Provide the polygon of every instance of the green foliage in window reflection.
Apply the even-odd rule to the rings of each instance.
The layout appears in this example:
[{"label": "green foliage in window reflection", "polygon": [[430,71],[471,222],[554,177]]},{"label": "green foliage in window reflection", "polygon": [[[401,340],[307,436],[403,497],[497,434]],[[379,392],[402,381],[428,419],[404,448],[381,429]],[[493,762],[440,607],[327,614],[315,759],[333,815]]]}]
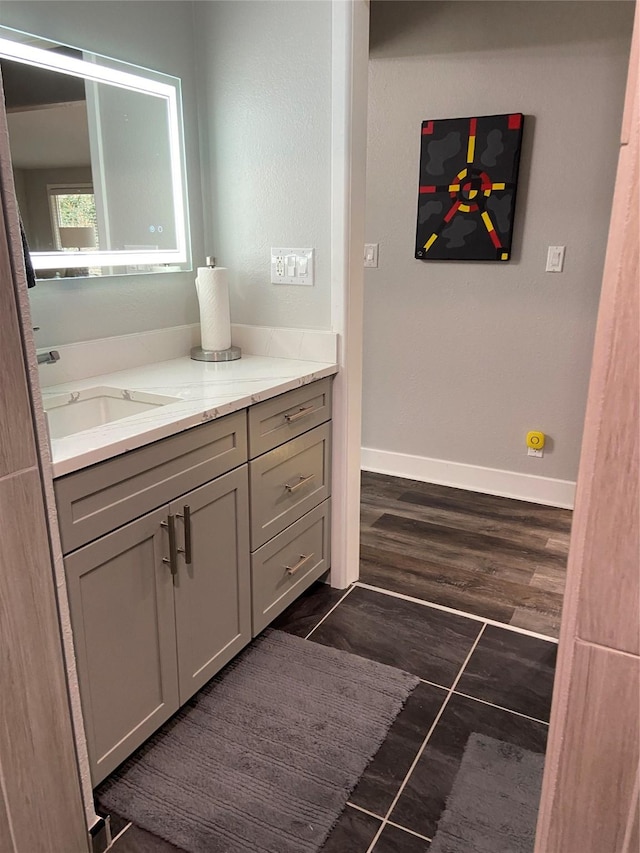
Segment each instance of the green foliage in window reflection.
[{"label": "green foliage in window reflection", "polygon": [[97,223],[95,200],[93,193],[74,193],[72,194],[65,194],[55,195],[55,200],[57,211],[57,219],[60,227],[76,227],[91,226],[96,227]]}]

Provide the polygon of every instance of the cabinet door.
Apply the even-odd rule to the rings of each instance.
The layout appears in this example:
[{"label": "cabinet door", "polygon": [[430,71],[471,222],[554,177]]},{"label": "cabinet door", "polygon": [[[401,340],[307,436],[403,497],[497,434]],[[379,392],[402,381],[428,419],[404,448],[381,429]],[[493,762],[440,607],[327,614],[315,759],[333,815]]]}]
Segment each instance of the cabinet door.
[{"label": "cabinet door", "polygon": [[93,784],[97,784],[176,711],[179,705],[172,575],[162,558],[169,555],[167,537],[161,526],[167,509],[155,511],[80,549],[65,559],[81,697],[88,742]]},{"label": "cabinet door", "polygon": [[[180,699],[183,704],[251,640],[251,624],[249,572],[248,477],[246,464],[171,503],[170,511],[178,517],[178,538],[181,552],[178,557],[178,570],[174,580]],[[184,553],[190,525],[191,555]],[[185,562],[189,555],[192,562]]]}]

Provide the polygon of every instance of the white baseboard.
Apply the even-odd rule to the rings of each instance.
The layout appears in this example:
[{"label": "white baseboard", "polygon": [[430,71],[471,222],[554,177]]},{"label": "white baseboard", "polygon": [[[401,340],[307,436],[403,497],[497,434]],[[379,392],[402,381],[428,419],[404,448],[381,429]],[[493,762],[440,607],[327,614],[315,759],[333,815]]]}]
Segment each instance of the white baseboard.
[{"label": "white baseboard", "polygon": [[361,448],[361,466],[363,470],[448,486],[472,491],[517,499],[535,503],[573,509],[575,496],[575,482],[479,466],[368,448]]}]

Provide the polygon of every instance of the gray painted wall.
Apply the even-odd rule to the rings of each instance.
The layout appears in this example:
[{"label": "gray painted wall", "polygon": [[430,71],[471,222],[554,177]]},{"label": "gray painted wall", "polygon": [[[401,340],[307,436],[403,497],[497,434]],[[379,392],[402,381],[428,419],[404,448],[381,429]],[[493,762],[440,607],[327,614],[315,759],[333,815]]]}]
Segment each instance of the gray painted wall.
[{"label": "gray painted wall", "polygon": [[[182,79],[188,185],[194,266],[203,262],[202,208],[192,13],[191,5],[183,2],[149,2],[138,0],[92,2],[88,0],[19,2],[4,0],[0,5],[0,23],[176,76]],[[197,322],[198,316],[193,274],[189,272],[83,279],[42,283],[30,292],[34,323],[42,327],[37,336],[37,346],[61,344]]]},{"label": "gray painted wall", "polygon": [[[326,0],[223,2],[195,2],[196,30],[198,37],[198,78],[202,139],[206,245],[230,272],[232,320],[239,323],[328,329],[331,323],[330,283],[331,99],[331,3]],[[316,248],[316,282],[314,288],[270,285],[270,248],[282,245],[295,248],[312,247]]]},{"label": "gray painted wall", "polygon": [[[72,2],[7,2],[0,6],[0,23],[178,76],[182,79],[194,267],[203,263],[205,254],[213,254],[230,269],[231,307],[233,322],[311,328],[330,328],[330,235],[331,5],[329,0],[250,2],[121,2],[80,0]],[[199,319],[192,273],[183,273],[60,282],[39,286],[31,293],[34,319],[41,327],[37,344],[45,346],[195,322]],[[270,285],[269,249],[277,244],[316,248],[316,283],[313,288]]]},{"label": "gray painted wall", "polygon": [[[367,203],[367,241],[380,243],[380,268],[365,272],[365,314],[363,446],[372,448],[569,480],[576,475],[613,184],[634,4],[625,2],[372,2]],[[420,262],[414,256],[421,120],[519,111],[527,114],[512,262],[503,264]],[[544,431],[551,437],[544,459],[528,458],[523,439],[530,428]],[[567,246],[564,273],[544,273],[549,244]]]}]

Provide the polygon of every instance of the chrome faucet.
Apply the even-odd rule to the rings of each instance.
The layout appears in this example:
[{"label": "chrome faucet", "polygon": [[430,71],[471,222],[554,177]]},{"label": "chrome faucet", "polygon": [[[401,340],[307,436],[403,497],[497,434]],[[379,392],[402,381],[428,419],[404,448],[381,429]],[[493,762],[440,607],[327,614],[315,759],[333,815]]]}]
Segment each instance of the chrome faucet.
[{"label": "chrome faucet", "polygon": [[48,352],[37,353],[37,361],[38,365],[43,364],[52,364],[60,360],[60,355],[57,350],[47,351]]}]

